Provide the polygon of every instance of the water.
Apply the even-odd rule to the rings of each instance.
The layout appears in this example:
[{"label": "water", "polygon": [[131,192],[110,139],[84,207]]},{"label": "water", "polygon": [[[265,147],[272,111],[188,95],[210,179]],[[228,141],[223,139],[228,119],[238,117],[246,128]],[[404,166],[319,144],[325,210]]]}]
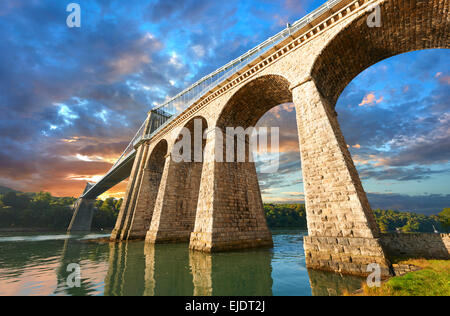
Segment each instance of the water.
[{"label": "water", "polygon": [[[352,292],[360,288],[363,279],[330,273],[306,269],[302,240],[306,232],[300,230],[273,231],[274,248],[224,253],[210,254],[188,251],[188,244],[160,245],[147,245],[143,242],[134,242],[117,244],[92,240],[108,237],[108,234],[71,235],[57,234],[4,234],[0,236],[0,295],[180,295],[240,295],[251,296],[274,295],[339,295],[346,291]],[[81,287],[68,287],[71,271],[67,272],[67,266],[72,263],[79,264],[81,271]]]}]

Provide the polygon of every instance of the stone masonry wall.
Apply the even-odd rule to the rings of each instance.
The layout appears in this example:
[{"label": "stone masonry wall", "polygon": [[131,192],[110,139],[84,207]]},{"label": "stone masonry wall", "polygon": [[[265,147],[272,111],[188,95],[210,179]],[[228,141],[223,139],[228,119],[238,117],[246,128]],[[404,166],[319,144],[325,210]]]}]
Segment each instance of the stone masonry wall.
[{"label": "stone masonry wall", "polygon": [[190,244],[191,249],[209,252],[222,251],[245,248],[273,246],[272,238],[266,222],[255,166],[254,162],[219,162],[215,161],[216,151],[216,132],[209,132],[205,150],[205,160],[203,169],[194,231],[191,235]]},{"label": "stone masonry wall", "polygon": [[144,239],[149,228],[152,218],[163,172],[164,169],[165,157],[167,153],[167,141],[161,141],[152,150],[148,160],[145,164],[142,174],[142,180],[139,189],[138,195],[136,199],[133,216],[128,233],[127,240],[134,239]]},{"label": "stone masonry wall", "polygon": [[148,168],[143,171],[142,181],[138,199],[136,204],[133,218],[128,235],[128,240],[135,239],[144,239],[148,230],[149,229],[158,192],[160,183],[162,176],[162,170],[160,171],[152,170]]},{"label": "stone masonry wall", "polygon": [[128,213],[133,212],[134,206],[134,198],[137,191],[139,187],[138,183],[140,183],[139,179],[141,171],[141,165],[144,161],[144,148],[149,146],[140,146],[137,151],[136,156],[129,179],[125,196],[121,206],[115,226],[112,232],[110,237],[111,241],[118,241],[123,240],[122,236],[126,235],[128,232],[128,226],[126,223],[127,218],[130,218]]},{"label": "stone masonry wall", "polygon": [[302,165],[309,236],[324,236],[369,238],[378,237],[379,233],[373,214],[371,210],[357,172],[352,160],[335,115],[328,103],[321,96],[312,80],[308,80],[293,90],[296,109]]},{"label": "stone masonry wall", "polygon": [[428,234],[416,233],[414,234],[383,234],[381,237],[381,242],[388,256],[393,257],[424,258],[427,259],[450,259],[450,234]]},{"label": "stone masonry wall", "polygon": [[379,239],[371,238],[345,237],[316,237],[304,236],[304,247],[306,259],[306,264],[308,268],[357,275],[369,275],[372,271],[368,272],[367,268],[369,264],[376,263],[380,265],[382,277],[386,277],[391,275],[390,268],[390,264],[386,261],[383,249],[381,248]]},{"label": "stone masonry wall", "polygon": [[74,206],[74,213],[71,221],[68,228],[68,232],[82,231],[86,232],[91,230],[92,221],[94,213],[94,208],[95,200],[90,200],[82,198],[78,200]]},{"label": "stone masonry wall", "polygon": [[185,242],[189,241],[190,235],[194,228],[200,182],[201,177],[202,163],[190,162],[175,162],[169,157],[166,163],[168,166],[160,186],[157,200],[151,225],[146,237],[146,241],[154,243],[167,242]]},{"label": "stone masonry wall", "polygon": [[387,276],[391,274],[388,262],[378,239],[379,231],[365,193],[347,147],[333,110],[317,89],[314,81],[310,78],[306,78],[304,82],[293,88],[293,97],[296,108],[301,154],[309,237],[304,238],[306,261],[308,267],[317,269],[344,272],[351,274],[363,275],[370,274],[367,270],[367,266],[372,263],[377,263],[381,266],[382,275]]}]

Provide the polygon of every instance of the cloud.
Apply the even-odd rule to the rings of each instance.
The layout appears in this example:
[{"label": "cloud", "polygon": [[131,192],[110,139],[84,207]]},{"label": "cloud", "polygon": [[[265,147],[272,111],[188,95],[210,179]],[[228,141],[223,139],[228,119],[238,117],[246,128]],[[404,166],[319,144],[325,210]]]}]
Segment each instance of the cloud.
[{"label": "cloud", "polygon": [[437,72],[434,77],[438,79],[439,83],[443,85],[450,85],[450,75],[447,71],[446,73],[442,72]]},{"label": "cloud", "polygon": [[402,181],[423,180],[432,178],[434,175],[450,173],[450,169],[433,170],[429,168],[415,167],[411,168],[386,168],[379,170],[371,168],[364,169],[362,168],[359,169],[360,178],[365,179],[372,178],[378,180],[393,180]]},{"label": "cloud", "polygon": [[296,113],[294,104],[290,103],[279,105],[273,108],[264,115],[258,122],[256,126],[259,127],[279,127],[279,152],[284,153],[294,152],[298,152],[298,158],[299,156],[299,142],[297,125],[296,120]]},{"label": "cloud", "polygon": [[[440,194],[427,194],[412,196],[414,195],[400,194],[395,194],[370,192],[366,193],[372,209],[387,209],[420,213],[428,215],[435,215],[441,212],[444,208],[449,207],[450,195]],[[300,192],[297,197],[293,196],[284,197],[276,196],[264,196],[263,199],[264,203],[287,203],[304,204],[305,202],[304,198]]]},{"label": "cloud", "polygon": [[359,106],[373,106],[376,104],[381,103],[384,99],[384,97],[382,96],[377,99],[374,93],[372,92],[371,92],[364,97],[361,103],[359,103]]},{"label": "cloud", "polygon": [[[77,195],[84,189],[85,181],[104,174],[126,147],[148,111],[155,104],[160,104],[193,82],[250,49],[317,6],[317,2],[291,0],[254,2],[193,0],[173,1],[152,1],[130,0],[125,7],[121,1],[80,0],[83,13],[82,29],[68,29],[65,25],[66,3],[55,1],[7,1],[0,7],[0,111],[0,182],[21,190],[31,191],[46,190],[59,195]],[[450,112],[448,71],[443,67],[448,57],[443,51],[414,53],[403,58],[407,61],[376,65],[344,91],[337,109],[343,132],[357,163],[364,167],[366,178],[382,178],[380,167],[388,168],[388,177],[403,182],[412,177],[429,179],[438,174],[434,164],[448,162],[449,153],[448,118],[445,113]],[[261,126],[280,126],[280,171],[276,174],[261,176],[263,190],[275,187],[297,192],[293,185],[302,185],[295,107],[290,103],[269,111],[261,121]],[[409,74],[410,81],[389,77],[398,70]],[[111,194],[126,191],[121,183]],[[380,87],[381,83],[388,83],[391,87]],[[432,91],[424,89],[433,84]]]},{"label": "cloud", "polygon": [[299,196],[304,197],[304,193],[302,192],[284,192],[284,194],[286,194],[290,196],[299,197]]}]

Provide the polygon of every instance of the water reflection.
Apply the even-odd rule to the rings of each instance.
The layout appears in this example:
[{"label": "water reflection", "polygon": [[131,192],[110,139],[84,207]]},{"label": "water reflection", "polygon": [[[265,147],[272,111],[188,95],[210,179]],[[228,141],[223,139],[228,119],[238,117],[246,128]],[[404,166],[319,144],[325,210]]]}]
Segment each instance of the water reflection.
[{"label": "water reflection", "polygon": [[143,243],[130,242],[132,243],[109,243],[109,251],[108,270],[105,279],[104,295],[111,296],[143,296],[145,289],[144,275],[145,267],[145,260],[143,250]]},{"label": "water reflection", "polygon": [[273,283],[271,262],[273,254],[271,250],[264,249],[259,250],[240,252],[209,254],[194,252],[189,252],[189,261],[193,277],[194,291],[194,295],[206,296],[210,295],[219,296],[271,296]]},{"label": "water reflection", "polygon": [[212,296],[212,255],[210,254],[203,253],[191,251],[189,254],[189,258],[190,266],[192,272],[193,278],[194,291],[193,296]]},{"label": "water reflection", "polygon": [[155,245],[139,243],[109,244],[109,266],[105,281],[105,295],[137,295],[162,296],[167,295],[176,296],[244,295],[253,296],[272,295],[272,289],[271,264],[272,252],[268,250],[248,252],[240,252],[224,254],[208,254],[196,252],[190,252],[187,245]]},{"label": "water reflection", "polygon": [[343,275],[336,273],[324,272],[326,271],[311,270],[309,268],[308,272],[310,280],[311,290],[313,296],[340,296],[346,293],[352,293],[356,291],[362,287],[362,284],[365,279],[364,278],[348,275]]},{"label": "water reflection", "polygon": [[154,295],[163,296],[167,295],[174,296],[193,296],[193,286],[192,275],[189,266],[189,252],[187,244],[176,244],[160,245],[146,244],[144,247],[146,265],[145,272],[145,282],[146,286],[145,295]]},{"label": "water reflection", "polygon": [[[83,296],[92,295],[97,295],[102,294],[103,290],[101,285],[102,281],[99,279],[97,271],[104,271],[105,265],[105,261],[107,254],[107,247],[105,244],[97,243],[83,242],[87,235],[67,235],[70,237],[65,239],[61,252],[59,263],[56,273],[57,285],[53,294],[58,295]],[[79,287],[72,287],[68,285],[68,278],[75,270],[68,270],[69,265],[74,263],[80,265],[81,278]]]},{"label": "water reflection", "polygon": [[[72,235],[63,238],[59,235],[16,236],[0,237],[0,295],[62,295],[155,296],[165,295],[176,296],[226,296],[231,295],[254,296],[277,295],[341,295],[344,291],[353,292],[360,287],[362,279],[318,271],[308,271],[305,266],[302,244],[302,236],[307,232],[301,231],[281,231],[273,234],[275,248],[271,249],[250,250],[239,252],[208,254],[189,251],[187,244],[147,245],[143,242],[115,243],[86,241],[86,239],[103,237],[99,235],[80,236]],[[67,280],[72,271],[67,271],[67,266],[72,263],[80,264],[81,270],[81,287],[68,287]]]}]

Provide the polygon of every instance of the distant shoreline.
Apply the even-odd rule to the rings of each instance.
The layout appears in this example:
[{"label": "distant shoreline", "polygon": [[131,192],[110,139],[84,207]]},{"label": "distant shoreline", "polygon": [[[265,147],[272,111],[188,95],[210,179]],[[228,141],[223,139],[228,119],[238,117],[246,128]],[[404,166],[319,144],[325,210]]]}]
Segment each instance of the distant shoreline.
[{"label": "distant shoreline", "polygon": [[7,227],[9,228],[0,228],[0,232],[19,232],[17,233],[24,232],[50,232],[48,231],[57,232],[64,232],[62,231],[56,231],[48,228],[34,227],[25,228],[21,227],[13,228]]},{"label": "distant shoreline", "polygon": [[[30,227],[26,228],[22,227],[19,227],[15,228],[0,228],[0,233],[25,233],[36,232],[57,233],[67,233],[67,230],[55,230],[50,228],[34,227]],[[92,233],[107,233],[111,232],[112,229],[108,228],[109,229],[101,230],[96,229],[89,231]]]}]

